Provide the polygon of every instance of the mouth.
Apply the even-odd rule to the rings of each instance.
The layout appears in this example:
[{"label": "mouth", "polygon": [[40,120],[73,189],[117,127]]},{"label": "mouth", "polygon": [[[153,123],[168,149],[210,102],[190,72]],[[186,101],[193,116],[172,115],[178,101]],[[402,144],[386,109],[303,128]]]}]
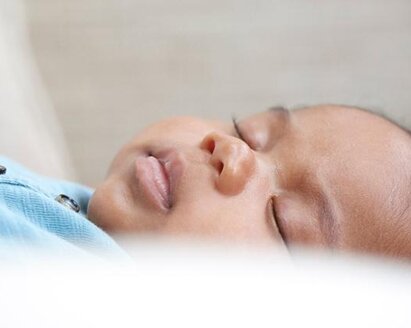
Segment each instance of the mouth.
[{"label": "mouth", "polygon": [[183,172],[183,162],[177,152],[173,151],[164,151],[146,156],[140,156],[136,159],[135,166],[135,173],[140,186],[141,186],[146,199],[154,206],[163,212],[170,210],[174,206],[176,187],[179,179]]}]

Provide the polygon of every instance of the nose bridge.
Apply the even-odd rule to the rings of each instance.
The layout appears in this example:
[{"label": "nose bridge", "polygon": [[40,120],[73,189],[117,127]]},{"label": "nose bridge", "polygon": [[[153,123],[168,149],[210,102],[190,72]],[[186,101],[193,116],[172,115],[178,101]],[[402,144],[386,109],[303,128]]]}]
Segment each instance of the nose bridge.
[{"label": "nose bridge", "polygon": [[217,188],[224,194],[238,194],[243,190],[247,182],[253,174],[255,169],[256,161],[255,155],[248,145],[244,142],[233,136],[213,132],[207,135],[204,139],[202,144],[203,148],[210,152],[210,163],[218,172],[216,183]]}]

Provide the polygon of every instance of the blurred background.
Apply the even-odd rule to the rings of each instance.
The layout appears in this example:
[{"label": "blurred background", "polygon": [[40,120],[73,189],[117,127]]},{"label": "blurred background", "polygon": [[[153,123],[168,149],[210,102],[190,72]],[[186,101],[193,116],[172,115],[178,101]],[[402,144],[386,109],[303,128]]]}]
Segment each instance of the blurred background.
[{"label": "blurred background", "polygon": [[[240,116],[263,110],[272,105],[280,104],[292,107],[320,103],[336,103],[356,105],[378,110],[405,124],[411,125],[411,0],[330,0],[326,1],[264,0],[243,1],[219,0],[0,0],[0,42],[7,45],[0,49],[0,60],[11,64],[0,66],[0,84],[3,88],[0,113],[4,119],[0,122],[0,149],[43,173],[71,178],[93,186],[101,180],[112,158],[121,145],[148,123],[173,115],[185,114],[227,119],[234,113]],[[38,120],[31,133],[27,133],[27,128],[17,131],[10,122],[10,112],[17,113],[18,107],[30,121],[27,126]],[[7,146],[16,138],[23,140],[18,146],[7,150]],[[4,101],[12,96],[10,103]]]}]

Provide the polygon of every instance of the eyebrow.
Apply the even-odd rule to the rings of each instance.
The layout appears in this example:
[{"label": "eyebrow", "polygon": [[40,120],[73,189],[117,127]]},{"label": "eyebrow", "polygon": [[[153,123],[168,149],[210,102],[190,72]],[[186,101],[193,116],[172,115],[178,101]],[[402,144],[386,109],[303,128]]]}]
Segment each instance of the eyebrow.
[{"label": "eyebrow", "polygon": [[288,119],[290,114],[290,110],[282,106],[271,106],[273,107],[269,107],[267,111],[273,113],[279,114],[285,118],[286,119]]},{"label": "eyebrow", "polygon": [[272,106],[267,109],[267,112],[275,115],[276,116],[278,115],[280,120],[282,120],[284,125],[286,125],[290,124],[290,110],[285,107],[281,106]]}]

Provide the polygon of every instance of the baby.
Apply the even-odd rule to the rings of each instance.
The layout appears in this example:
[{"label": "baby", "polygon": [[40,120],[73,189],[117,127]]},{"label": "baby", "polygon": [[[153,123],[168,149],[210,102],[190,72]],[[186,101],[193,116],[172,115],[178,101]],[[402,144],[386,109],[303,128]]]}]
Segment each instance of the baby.
[{"label": "baby", "polygon": [[259,244],[282,248],[300,244],[340,250],[352,250],[411,258],[411,134],[395,124],[363,109],[331,105],[304,108],[293,112],[279,107],[230,123],[182,117],[165,120],[149,127],[121,149],[111,165],[107,178],[96,190],[89,203],[87,218],[108,232],[129,232],[207,238],[244,244]]}]

